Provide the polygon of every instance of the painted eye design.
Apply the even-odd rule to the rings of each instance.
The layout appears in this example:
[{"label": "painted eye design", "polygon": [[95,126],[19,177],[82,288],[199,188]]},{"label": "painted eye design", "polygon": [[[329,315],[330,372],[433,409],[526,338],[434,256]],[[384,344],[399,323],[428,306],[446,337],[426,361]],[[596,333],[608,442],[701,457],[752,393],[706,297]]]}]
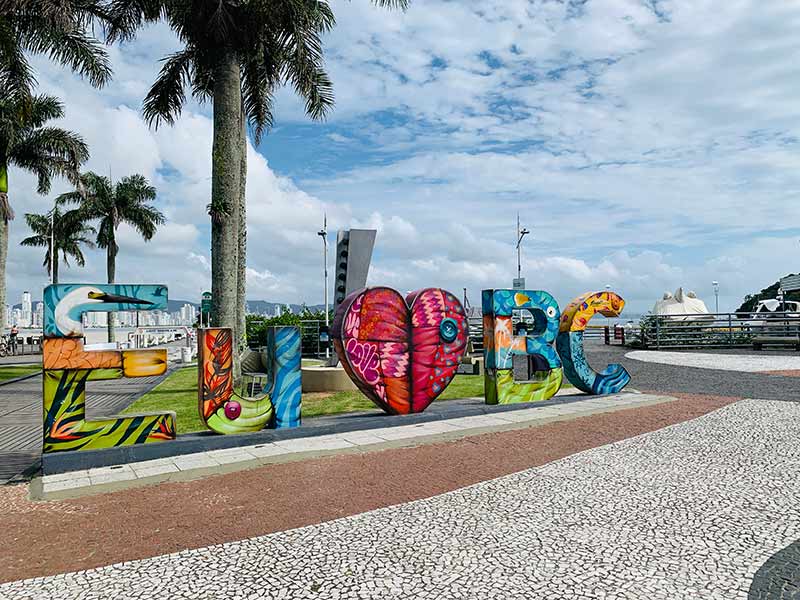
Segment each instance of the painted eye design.
[{"label": "painted eye design", "polygon": [[556,316],[556,308],[552,306],[550,306],[546,309],[546,313],[548,317],[553,318]]},{"label": "painted eye design", "polygon": [[453,318],[446,318],[442,320],[439,328],[440,330],[440,336],[445,342],[449,343],[454,341],[458,334],[458,324]]}]

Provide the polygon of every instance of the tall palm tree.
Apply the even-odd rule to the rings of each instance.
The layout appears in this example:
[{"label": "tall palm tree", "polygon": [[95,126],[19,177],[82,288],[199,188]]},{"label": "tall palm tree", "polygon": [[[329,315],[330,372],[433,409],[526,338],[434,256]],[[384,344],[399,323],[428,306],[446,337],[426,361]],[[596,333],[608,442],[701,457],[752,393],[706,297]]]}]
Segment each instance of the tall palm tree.
[{"label": "tall palm tree", "polygon": [[77,177],[77,164],[86,160],[88,151],[80,138],[63,130],[42,127],[47,120],[63,117],[63,110],[59,102],[50,96],[34,96],[35,76],[28,59],[30,54],[43,54],[87,79],[92,86],[100,88],[110,80],[112,72],[107,52],[94,35],[94,24],[106,22],[105,0],[0,0],[0,324],[5,324],[6,272],[9,221],[14,217],[8,202],[8,164],[34,172],[38,175],[40,194],[49,191],[51,176],[70,174]]},{"label": "tall palm tree", "polygon": [[[253,130],[256,143],[272,124],[272,103],[275,90],[282,85],[290,84],[305,101],[306,112],[314,119],[322,119],[333,106],[332,85],[324,69],[321,36],[333,27],[335,19],[327,0],[284,0],[277,2],[262,0],[111,0],[109,40],[131,38],[144,23],[165,19],[183,42],[184,48],[166,57],[159,75],[144,100],[144,115],[151,125],[174,122],[186,100],[185,87],[190,86],[195,99],[213,101],[212,190],[208,210],[211,218],[213,319],[215,325],[233,328],[239,342],[244,334],[240,331],[244,307],[244,214],[243,179],[246,175],[246,122]],[[379,6],[405,8],[409,0],[371,0]]]},{"label": "tall palm tree", "polygon": [[29,54],[46,54],[54,61],[68,67],[85,78],[95,87],[100,87],[111,79],[111,68],[107,52],[93,34],[93,25],[106,20],[105,3],[99,0],[0,0],[0,92],[18,95],[30,95],[36,81],[28,59]]},{"label": "tall palm tree", "polygon": [[[95,233],[95,229],[87,224],[84,216],[80,210],[73,209],[62,213],[57,206],[45,214],[26,213],[25,218],[28,225],[34,235],[24,238],[20,244],[26,246],[47,248],[43,264],[51,278],[53,283],[58,283],[59,258],[63,259],[64,265],[69,266],[69,258],[74,259],[75,263],[81,267],[85,266],[85,258],[81,248],[83,244],[93,249],[94,245],[89,236]],[[51,261],[51,252],[53,257]]]},{"label": "tall palm tree", "polygon": [[[164,215],[150,203],[156,199],[156,190],[142,174],[136,174],[124,177],[114,185],[109,178],[88,172],[80,176],[80,189],[60,195],[56,200],[56,204],[77,203],[85,218],[89,220],[99,220],[96,241],[98,247],[106,250],[107,264],[107,279],[109,284],[115,283],[116,259],[119,249],[116,239],[116,233],[120,224],[125,223],[133,227],[148,242],[155,234],[158,226],[165,222]],[[108,342],[114,342],[114,312],[108,317]]]},{"label": "tall palm tree", "polygon": [[13,166],[34,173],[38,179],[38,192],[42,194],[49,192],[52,178],[56,176],[65,176],[73,182],[78,183],[79,168],[89,157],[88,147],[80,136],[70,131],[47,125],[50,120],[62,118],[64,114],[63,106],[57,98],[46,95],[26,97],[15,95],[4,95],[0,89],[0,323],[5,323],[6,271],[9,221],[15,217],[8,198],[9,184],[8,177],[9,167]]}]

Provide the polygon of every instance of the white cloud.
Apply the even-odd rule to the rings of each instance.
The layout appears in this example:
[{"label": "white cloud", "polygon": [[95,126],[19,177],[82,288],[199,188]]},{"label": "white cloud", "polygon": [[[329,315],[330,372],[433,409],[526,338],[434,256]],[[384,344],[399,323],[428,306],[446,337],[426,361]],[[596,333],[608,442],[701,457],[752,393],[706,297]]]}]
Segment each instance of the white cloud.
[{"label": "white cloud", "polygon": [[[683,285],[708,298],[712,279],[722,282],[722,308],[735,308],[741,296],[795,270],[800,204],[799,116],[800,68],[797,63],[800,6],[786,2],[746,0],[648,3],[632,0],[574,2],[477,0],[414,2],[406,13],[387,12],[361,0],[336,5],[338,26],[325,40],[338,103],[328,125],[303,126],[302,105],[287,90],[278,93],[276,143],[267,157],[248,148],[248,272],[252,299],[318,302],[321,298],[321,243],[316,233],[326,212],[333,240],[339,227],[359,226],[379,229],[371,281],[404,289],[432,285],[468,290],[475,302],[480,288],[507,285],[515,274],[514,224],[517,210],[532,233],[523,244],[523,266],[529,285],[551,290],[562,302],[587,289],[611,285],[626,297],[633,312],[649,308],[662,291]],[[139,115],[140,102],[160,66],[156,60],[178,47],[173,35],[161,24],[144,31],[137,42],[112,49],[117,78],[109,88],[99,93],[63,70],[40,60],[42,86],[68,101],[65,125],[83,133],[94,152],[88,168],[117,177],[139,171],[152,178],[169,223],[149,245],[132,232],[122,228],[119,276],[153,278],[170,283],[172,297],[196,297],[208,284],[211,121],[208,107],[190,102],[176,126],[150,130]],[[21,220],[13,222],[9,271],[10,295],[42,285],[41,252],[15,246],[26,233]],[[18,212],[47,210],[50,199],[35,195],[33,177],[12,171],[12,200]],[[65,271],[66,277],[103,279],[104,258],[91,252],[85,271]]]}]

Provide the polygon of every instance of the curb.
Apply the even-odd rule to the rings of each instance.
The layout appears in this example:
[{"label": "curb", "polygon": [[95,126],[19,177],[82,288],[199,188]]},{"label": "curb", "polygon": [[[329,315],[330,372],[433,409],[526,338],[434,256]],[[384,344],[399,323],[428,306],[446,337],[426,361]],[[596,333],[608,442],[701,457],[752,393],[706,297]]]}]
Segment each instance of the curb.
[{"label": "curb", "polygon": [[1,381],[0,382],[0,387],[22,381],[41,375],[42,373],[41,371],[37,371],[32,373],[18,377]]}]

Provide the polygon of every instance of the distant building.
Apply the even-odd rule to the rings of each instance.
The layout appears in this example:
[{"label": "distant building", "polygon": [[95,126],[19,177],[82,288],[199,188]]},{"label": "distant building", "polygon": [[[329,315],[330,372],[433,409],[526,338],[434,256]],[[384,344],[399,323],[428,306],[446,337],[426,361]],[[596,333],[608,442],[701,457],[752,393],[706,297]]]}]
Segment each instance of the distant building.
[{"label": "distant building", "polygon": [[18,326],[21,327],[31,327],[33,318],[31,295],[29,291],[24,291],[22,295],[21,320]]},{"label": "distant building", "polygon": [[181,307],[180,314],[181,324],[187,325],[191,325],[195,322],[197,314],[196,307],[191,304],[187,303]]},{"label": "distant building", "polygon": [[32,328],[39,329],[43,327],[43,320],[44,306],[43,302],[37,302],[33,315]]}]

